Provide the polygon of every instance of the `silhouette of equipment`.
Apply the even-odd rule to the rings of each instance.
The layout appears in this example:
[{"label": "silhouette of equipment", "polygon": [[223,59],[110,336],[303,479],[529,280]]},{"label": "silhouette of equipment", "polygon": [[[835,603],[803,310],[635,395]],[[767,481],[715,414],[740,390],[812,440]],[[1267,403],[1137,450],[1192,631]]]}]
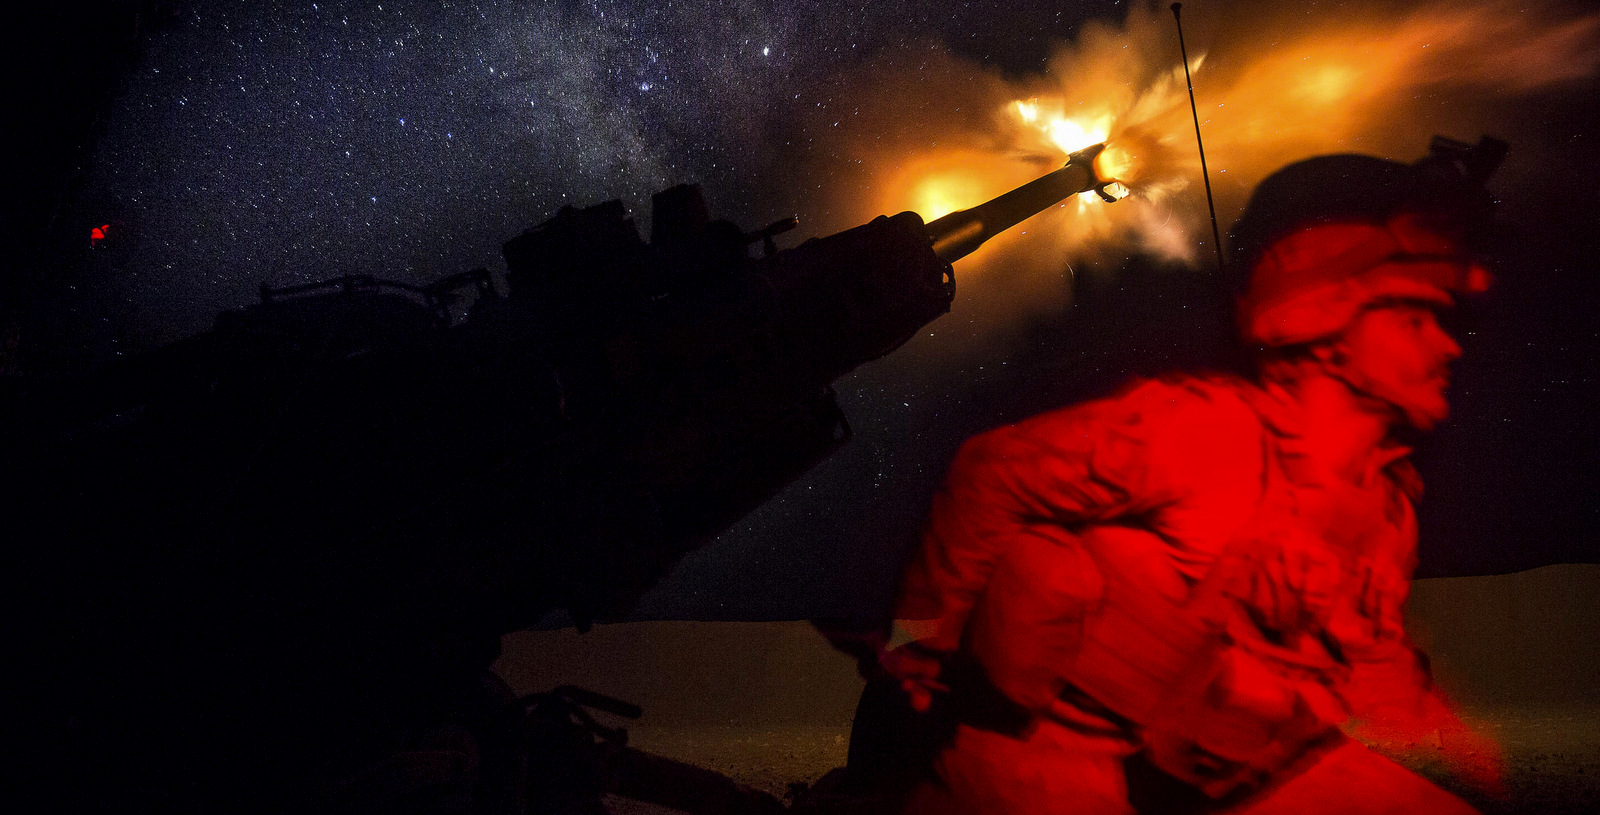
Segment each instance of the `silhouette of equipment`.
[{"label": "silhouette of equipment", "polygon": [[710,216],[697,186],[677,186],[654,196],[652,242],[644,243],[621,201],[564,210],[504,244],[508,293],[502,295],[482,268],[420,287],[358,275],[262,291],[259,304],[222,313],[210,331],[128,359],[81,380],[6,382],[0,414],[7,427],[0,488],[13,558],[7,582],[31,657],[23,679],[57,748],[40,754],[39,785],[85,803],[139,811],[276,809],[305,805],[382,756],[435,731],[498,653],[498,637],[566,608],[581,629],[597,619],[617,619],[686,552],[712,538],[851,438],[829,383],[862,364],[890,353],[951,307],[954,261],[1003,229],[1073,193],[1103,188],[1089,156],[993,202],[927,224],[909,211],[778,252],[774,238],[797,225],[788,218],[751,233]]}]

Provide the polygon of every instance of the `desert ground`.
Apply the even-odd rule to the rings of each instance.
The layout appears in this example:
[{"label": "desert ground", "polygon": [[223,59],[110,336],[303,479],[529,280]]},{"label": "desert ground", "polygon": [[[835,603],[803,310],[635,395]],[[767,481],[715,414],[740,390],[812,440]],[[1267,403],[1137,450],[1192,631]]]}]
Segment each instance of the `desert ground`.
[{"label": "desert ground", "polygon": [[[852,715],[863,684],[852,658],[836,650],[806,621],[752,622],[657,621],[602,625],[582,634],[571,629],[520,632],[506,636],[495,670],[519,694],[571,684],[631,701],[643,707],[643,717],[627,724],[631,746],[709,769],[782,798],[795,783],[812,783],[845,762]],[[1507,757],[1509,801],[1472,800],[1487,813],[1600,813],[1600,565],[1553,565],[1510,575],[1422,580],[1415,584],[1408,610],[1412,635],[1429,650],[1436,676],[1468,717],[1498,739]],[[614,813],[667,812],[612,800]],[[1430,774],[1424,755],[1415,766]]]}]

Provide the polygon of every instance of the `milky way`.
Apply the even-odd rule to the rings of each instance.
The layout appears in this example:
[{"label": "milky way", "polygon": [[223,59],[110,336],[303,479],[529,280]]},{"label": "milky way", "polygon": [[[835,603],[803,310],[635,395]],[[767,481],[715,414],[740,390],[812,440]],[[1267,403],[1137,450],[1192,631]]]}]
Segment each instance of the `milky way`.
[{"label": "milky way", "polygon": [[[219,306],[239,304],[258,280],[278,285],[358,272],[418,282],[494,261],[499,243],[562,206],[621,197],[634,204],[655,189],[692,179],[733,195],[760,142],[708,112],[750,110],[790,75],[797,28],[817,22],[733,8],[635,11],[610,4],[342,4],[329,1],[264,14],[254,4],[192,11],[157,35],[110,118],[85,199],[127,221],[121,228],[136,233],[142,250],[125,267],[127,297],[138,307],[162,303],[199,305],[184,329]],[[200,279],[213,288],[203,303],[195,302]]]},{"label": "milky way", "polygon": [[927,36],[956,18],[870,4],[561,2],[557,3],[344,3],[195,4],[157,30],[108,113],[84,192],[74,203],[78,220],[110,220],[140,248],[91,281],[96,295],[73,305],[85,317],[114,321],[104,340],[125,351],[202,329],[217,309],[244,304],[259,281],[280,285],[360,272],[416,283],[497,261],[499,243],[568,204],[587,205],[615,197],[642,208],[651,192],[685,181],[703,184],[714,209],[748,220],[795,213],[757,212],[783,197],[771,184],[818,145],[797,123],[800,110],[825,110],[835,100],[808,93],[886,45]]}]

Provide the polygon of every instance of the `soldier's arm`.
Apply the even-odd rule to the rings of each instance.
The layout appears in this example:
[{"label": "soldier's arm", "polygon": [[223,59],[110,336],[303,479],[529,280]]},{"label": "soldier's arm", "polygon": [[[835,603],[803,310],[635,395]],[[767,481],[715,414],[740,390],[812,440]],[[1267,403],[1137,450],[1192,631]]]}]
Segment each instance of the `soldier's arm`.
[{"label": "soldier's arm", "polygon": [[[1070,626],[1075,609],[1088,602],[1101,583],[1093,562],[1078,551],[1081,532],[1107,522],[1160,525],[1161,508],[1173,505],[1219,469],[1249,471],[1259,478],[1259,427],[1252,412],[1234,397],[1206,392],[1189,385],[1150,382],[1120,396],[1045,415],[974,438],[962,448],[935,503],[921,545],[908,568],[897,610],[905,640],[916,639],[924,650],[938,653],[956,650],[979,601],[992,605],[1001,599],[983,595],[1004,557],[1035,556],[1030,564],[1015,564],[1009,592],[1052,597],[1063,606],[1047,610],[1028,597],[1008,598],[1008,620],[1018,610]],[[1150,551],[1129,554],[1147,559]]]},{"label": "soldier's arm", "polygon": [[[1409,551],[1387,570],[1380,564],[1369,577],[1359,605],[1374,628],[1374,648],[1353,654],[1349,686],[1345,694],[1353,715],[1347,731],[1381,752],[1412,761],[1442,761],[1453,776],[1492,796],[1504,795],[1504,760],[1502,748],[1489,734],[1463,720],[1457,706],[1433,680],[1429,659],[1411,640],[1404,627],[1403,612],[1415,559]],[[1414,536],[1408,540],[1414,552]]]},{"label": "soldier's arm", "polygon": [[1127,446],[1126,440],[1111,435],[1106,425],[1115,423],[1106,404],[1090,403],[984,433],[969,440],[959,451],[932,506],[920,545],[908,566],[896,610],[899,621],[928,647],[947,651],[956,649],[967,619],[1001,557],[1028,526],[1045,523],[1067,528],[1121,512],[1131,501],[1126,474],[1106,471],[1107,458],[1131,459],[1137,456],[1107,448]]}]

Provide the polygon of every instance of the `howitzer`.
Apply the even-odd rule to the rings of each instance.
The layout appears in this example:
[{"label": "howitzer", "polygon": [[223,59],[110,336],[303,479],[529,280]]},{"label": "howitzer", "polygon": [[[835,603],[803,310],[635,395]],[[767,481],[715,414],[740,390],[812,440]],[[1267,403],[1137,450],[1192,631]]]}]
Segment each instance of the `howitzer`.
[{"label": "howitzer", "polygon": [[[916,213],[904,212],[781,252],[773,252],[772,235],[794,225],[784,220],[753,234],[710,219],[696,189],[680,187],[655,196],[651,246],[643,247],[616,203],[565,213],[506,244],[511,294],[499,317],[481,314],[483,321],[527,322],[526,306],[572,328],[573,333],[548,348],[562,379],[564,415],[598,459],[613,464],[595,489],[630,497],[647,548],[579,578],[596,610],[614,615],[687,548],[709,539],[828,455],[851,436],[848,423],[834,400],[830,383],[856,367],[891,352],[948,309],[955,293],[951,264],[1000,232],[1075,193],[1105,189],[1092,164],[1102,144],[1074,154],[1066,166],[989,202],[924,225]],[[744,248],[759,239],[766,244],[764,257],[747,261]],[[636,550],[629,542],[614,541],[613,551]],[[583,620],[585,598],[569,603]],[[643,566],[633,582],[618,573]]]},{"label": "howitzer", "polygon": [[[1104,188],[1092,169],[1093,149],[1058,171],[990,203],[928,224],[909,211],[778,252],[773,240],[792,220],[749,233],[709,217],[696,187],[676,187],[655,196],[652,241],[645,244],[620,201],[565,210],[505,244],[508,292],[500,295],[483,269],[417,287],[358,276],[261,292],[261,303],[220,315],[213,330],[69,383],[21,383],[0,407],[9,428],[1,493],[17,560],[11,597],[30,609],[37,690],[51,715],[96,723],[112,734],[64,762],[106,776],[111,796],[139,789],[170,799],[178,789],[303,790],[352,767],[352,734],[395,733],[438,712],[439,689],[468,684],[492,659],[501,636],[564,606],[579,623],[619,616],[686,551],[708,540],[850,438],[829,384],[855,367],[891,352],[951,306],[952,263],[992,235],[1073,193]],[[167,757],[120,766],[126,755]]]}]

